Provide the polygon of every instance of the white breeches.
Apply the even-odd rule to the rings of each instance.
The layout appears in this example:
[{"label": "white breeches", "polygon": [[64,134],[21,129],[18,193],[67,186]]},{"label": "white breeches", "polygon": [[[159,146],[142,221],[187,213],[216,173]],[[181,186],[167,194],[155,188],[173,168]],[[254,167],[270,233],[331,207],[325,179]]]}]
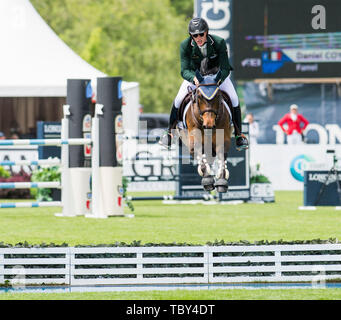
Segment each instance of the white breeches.
[{"label": "white breeches", "polygon": [[301,133],[300,135],[296,130],[295,132],[295,129],[291,135],[287,135],[287,144],[303,144]]},{"label": "white breeches", "polygon": [[[224,81],[219,87],[219,89],[227,93],[229,96],[231,100],[233,107],[237,107],[239,104],[239,100],[237,94],[233,85],[232,82],[228,76]],[[187,94],[188,92],[188,87],[189,87],[193,90],[197,87],[192,83],[186,80],[184,80],[174,101],[175,108],[179,108],[183,100]]]}]

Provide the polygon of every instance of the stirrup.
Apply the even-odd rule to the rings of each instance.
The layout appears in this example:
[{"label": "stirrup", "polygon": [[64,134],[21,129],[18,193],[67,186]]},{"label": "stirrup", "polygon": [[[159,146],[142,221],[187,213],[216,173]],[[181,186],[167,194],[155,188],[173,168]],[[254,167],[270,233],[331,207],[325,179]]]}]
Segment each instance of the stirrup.
[{"label": "stirrup", "polygon": [[[167,131],[166,130],[161,138],[160,137],[159,144],[162,146],[168,149],[170,149],[171,148],[173,135],[169,132]],[[167,142],[164,140],[167,139]]]}]

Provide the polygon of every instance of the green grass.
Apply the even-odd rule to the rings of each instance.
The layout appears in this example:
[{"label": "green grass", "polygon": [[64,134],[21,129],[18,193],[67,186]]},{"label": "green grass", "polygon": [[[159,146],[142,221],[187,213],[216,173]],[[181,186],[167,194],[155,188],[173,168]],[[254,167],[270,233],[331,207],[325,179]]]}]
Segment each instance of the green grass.
[{"label": "green grass", "polygon": [[[264,204],[216,205],[192,205],[188,204],[174,205],[166,205],[159,201],[134,201],[135,218],[117,217],[111,217],[107,219],[92,219],[81,216],[77,217],[56,217],[54,213],[59,212],[61,208],[34,208],[0,209],[0,241],[12,244],[26,241],[31,244],[48,243],[76,245],[110,244],[116,241],[130,243],[135,240],[145,243],[163,243],[182,242],[200,244],[216,240],[232,241],[247,240],[251,242],[259,240],[303,240],[341,238],[341,229],[339,223],[341,216],[341,211],[337,211],[332,207],[321,207],[314,211],[301,211],[297,209],[303,202],[302,192],[276,192],[276,202]],[[126,213],[131,212],[126,207]]]},{"label": "green grass", "polygon": [[[314,211],[301,211],[297,208],[303,204],[303,192],[283,192],[275,193],[276,202],[267,204],[213,205],[196,204],[166,205],[159,201],[134,201],[134,218],[113,217],[106,219],[91,219],[83,217],[55,217],[55,213],[60,212],[60,208],[0,209],[0,242],[14,244],[25,241],[31,244],[49,243],[74,245],[111,244],[117,241],[129,243],[135,240],[145,243],[185,243],[203,244],[217,240],[232,241],[247,240],[251,242],[259,240],[303,240],[341,238],[341,211],[337,211],[332,207],[321,207]],[[59,300],[93,299],[156,300],[160,299],[199,300],[240,300],[267,299],[276,300],[341,299],[341,289],[286,289],[280,290],[260,289],[250,290],[246,289],[218,290],[184,290],[166,291],[77,293],[1,293],[0,299],[46,299]],[[125,213],[131,213],[127,207]]]},{"label": "green grass", "polygon": [[7,300],[341,300],[341,289],[285,289],[281,290],[277,289],[235,289],[227,290],[217,289],[215,290],[183,290],[161,291],[126,292],[96,292],[74,293],[0,293],[0,299]]}]

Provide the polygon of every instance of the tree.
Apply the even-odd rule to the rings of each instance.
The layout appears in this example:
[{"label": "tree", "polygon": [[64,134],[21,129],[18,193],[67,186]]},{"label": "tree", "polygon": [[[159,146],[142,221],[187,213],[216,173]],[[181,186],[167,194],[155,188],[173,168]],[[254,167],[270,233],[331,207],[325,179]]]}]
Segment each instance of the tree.
[{"label": "tree", "polygon": [[140,83],[140,101],[144,106],[144,110],[148,112],[168,112],[182,80],[180,73],[179,44],[187,35],[187,20],[184,15],[179,15],[168,0],[100,0],[96,1],[88,0],[31,0],[33,4],[42,16],[61,38],[76,52],[89,63],[110,76],[122,76],[124,81],[136,81]]},{"label": "tree", "polygon": [[171,5],[175,8],[177,13],[180,14],[184,15],[187,19],[191,19],[193,17],[194,5],[194,1],[196,0],[171,0]]}]

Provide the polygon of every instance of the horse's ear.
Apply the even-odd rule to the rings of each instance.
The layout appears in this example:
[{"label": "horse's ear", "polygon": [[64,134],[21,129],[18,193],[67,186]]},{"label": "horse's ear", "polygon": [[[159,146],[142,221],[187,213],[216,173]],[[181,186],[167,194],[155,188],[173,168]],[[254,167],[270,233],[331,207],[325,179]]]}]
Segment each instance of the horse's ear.
[{"label": "horse's ear", "polygon": [[200,70],[196,70],[196,77],[198,80],[200,84],[204,79],[199,71]]},{"label": "horse's ear", "polygon": [[222,76],[221,70],[219,70],[215,78],[215,82],[218,83],[219,80],[220,82],[221,78],[221,74]]}]

